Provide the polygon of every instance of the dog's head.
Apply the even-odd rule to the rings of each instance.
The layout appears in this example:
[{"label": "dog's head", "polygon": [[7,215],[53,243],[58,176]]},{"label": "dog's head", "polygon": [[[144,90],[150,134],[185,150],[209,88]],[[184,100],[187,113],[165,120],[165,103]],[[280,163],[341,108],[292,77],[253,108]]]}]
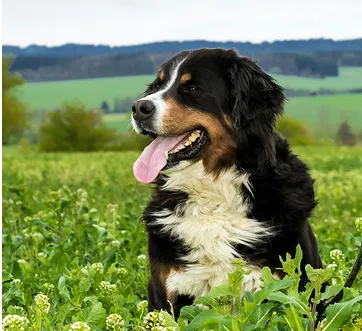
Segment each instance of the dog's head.
[{"label": "dog's head", "polygon": [[181,52],[162,65],[155,80],[149,85],[143,97],[132,106],[132,121],[134,129],[140,134],[151,136],[154,140],[144,151],[134,166],[136,177],[143,182],[153,181],[162,169],[173,167],[183,160],[195,161],[202,159],[206,171],[218,174],[224,167],[236,164],[240,170],[255,172],[261,171],[275,162],[275,125],[276,117],[283,112],[284,96],[283,89],[253,61],[248,58],[239,56],[234,50],[214,49],[202,49],[198,50]]}]

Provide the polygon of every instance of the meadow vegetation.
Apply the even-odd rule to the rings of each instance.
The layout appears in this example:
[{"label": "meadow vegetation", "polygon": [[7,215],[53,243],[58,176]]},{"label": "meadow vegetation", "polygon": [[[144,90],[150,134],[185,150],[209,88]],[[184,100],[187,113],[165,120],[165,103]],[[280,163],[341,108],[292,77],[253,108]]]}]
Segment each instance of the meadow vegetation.
[{"label": "meadow vegetation", "polygon": [[[146,236],[139,217],[150,195],[150,188],[135,181],[131,168],[139,152],[75,153],[21,153],[13,148],[5,148],[3,158],[3,314],[5,330],[173,330],[315,330],[315,302],[332,297],[341,289],[356,257],[362,238],[362,219],[356,219],[362,215],[362,158],[361,147],[299,147],[294,150],[309,165],[316,180],[316,196],[320,200],[311,220],[317,237],[325,271],[307,270],[312,283],[305,293],[295,292],[299,277],[298,256],[285,262],[283,268],[289,275],[281,281],[274,280],[267,268],[263,272],[264,288],[254,295],[249,293],[239,299],[239,285],[244,273],[241,260],[235,265],[237,271],[230,275],[229,282],[197,301],[199,305],[184,308],[177,324],[167,313],[146,314],[146,286],[149,275],[146,254]],[[329,307],[325,320],[317,326],[317,330],[336,331],[343,325],[343,330],[360,330],[362,314],[361,306],[358,302],[362,299],[362,276],[360,273],[352,289],[345,290],[342,302]],[[317,290],[317,301],[308,304],[308,298],[313,288]],[[320,292],[320,282],[328,279],[330,284],[325,292]]]}]

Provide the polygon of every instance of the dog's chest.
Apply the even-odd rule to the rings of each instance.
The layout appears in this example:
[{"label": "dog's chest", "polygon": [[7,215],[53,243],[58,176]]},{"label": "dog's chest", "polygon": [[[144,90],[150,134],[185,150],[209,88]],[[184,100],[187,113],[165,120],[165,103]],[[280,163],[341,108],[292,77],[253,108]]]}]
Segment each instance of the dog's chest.
[{"label": "dog's chest", "polygon": [[165,210],[155,215],[158,219],[154,222],[161,227],[164,233],[177,238],[188,248],[189,253],[179,258],[184,266],[181,270],[171,271],[165,283],[168,293],[188,294],[196,297],[205,294],[212,288],[226,282],[228,274],[232,269],[231,260],[236,257],[240,257],[234,247],[238,244],[253,247],[265,232],[265,228],[259,223],[247,217],[249,205],[246,199],[241,194],[241,185],[250,189],[247,175],[241,175],[234,169],[230,169],[221,173],[217,179],[205,174],[200,161],[179,171],[169,173],[169,178],[163,189],[168,190],[178,190],[188,193],[187,202],[175,210]]}]

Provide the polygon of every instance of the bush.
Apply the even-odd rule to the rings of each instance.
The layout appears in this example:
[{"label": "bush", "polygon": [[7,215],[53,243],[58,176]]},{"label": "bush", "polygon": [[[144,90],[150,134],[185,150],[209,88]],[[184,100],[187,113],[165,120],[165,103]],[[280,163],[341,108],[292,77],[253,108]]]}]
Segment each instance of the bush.
[{"label": "bush", "polygon": [[347,121],[345,121],[340,124],[337,134],[337,142],[342,145],[350,146],[354,146],[356,144],[357,140],[356,136],[352,131],[351,127]]},{"label": "bush", "polygon": [[303,146],[308,145],[313,145],[313,138],[308,127],[301,122],[295,119],[285,116],[277,120],[277,129],[282,136],[288,140],[290,144]]},{"label": "bush", "polygon": [[138,135],[134,132],[130,132],[126,133],[118,133],[116,137],[111,144],[108,145],[107,148],[108,151],[140,151],[144,149],[151,141],[151,139],[147,137]]},{"label": "bush", "polygon": [[111,144],[117,136],[116,130],[106,127],[102,120],[103,112],[100,110],[87,110],[85,106],[75,101],[70,103],[65,103],[62,109],[58,109],[47,114],[46,122],[39,128],[39,146],[40,150],[49,152],[64,151],[74,152],[75,151],[87,152],[107,149],[107,145]]},{"label": "bush", "polygon": [[24,84],[25,82],[20,76],[9,72],[9,69],[12,63],[12,59],[8,57],[4,57],[2,60],[2,137],[3,145],[12,142],[13,138],[17,138],[21,137],[24,131],[28,126],[28,119],[26,106],[18,98],[16,94],[16,88]]}]

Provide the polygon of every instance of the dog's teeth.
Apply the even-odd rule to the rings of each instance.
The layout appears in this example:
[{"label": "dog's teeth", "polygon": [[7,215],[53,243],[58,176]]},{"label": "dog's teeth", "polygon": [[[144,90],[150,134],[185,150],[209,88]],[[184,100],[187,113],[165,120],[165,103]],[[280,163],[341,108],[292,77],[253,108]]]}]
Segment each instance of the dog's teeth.
[{"label": "dog's teeth", "polygon": [[191,145],[191,141],[188,140],[185,144],[185,146],[187,146]]},{"label": "dog's teeth", "polygon": [[168,155],[169,157],[168,151],[165,151],[165,157],[167,161],[168,159]]}]

